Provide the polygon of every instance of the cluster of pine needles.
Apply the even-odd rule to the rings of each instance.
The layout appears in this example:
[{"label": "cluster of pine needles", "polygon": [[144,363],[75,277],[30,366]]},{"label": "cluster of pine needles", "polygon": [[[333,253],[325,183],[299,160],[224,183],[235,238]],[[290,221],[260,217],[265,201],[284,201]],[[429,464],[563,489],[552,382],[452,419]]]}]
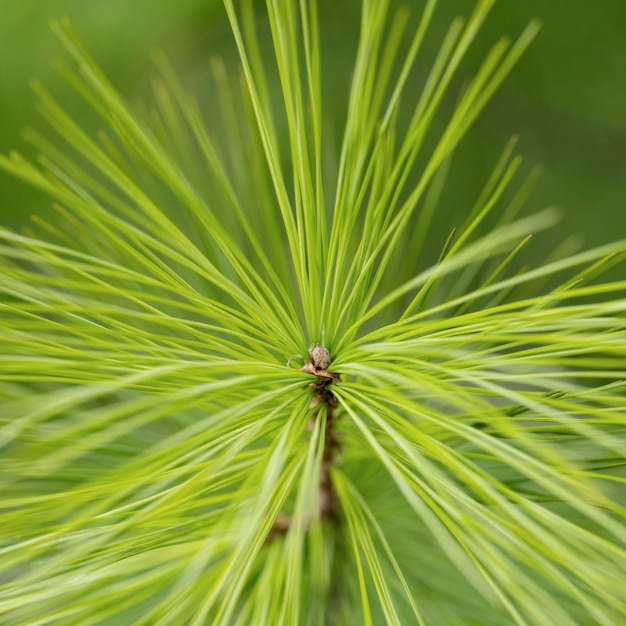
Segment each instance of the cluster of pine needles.
[{"label": "cluster of pine needles", "polygon": [[[405,8],[393,13],[387,0],[363,0],[361,28],[342,139],[332,160],[320,59],[322,42],[315,1],[266,1],[274,57],[263,54],[252,1],[224,0],[242,65],[239,83],[215,60],[213,91],[223,115],[208,122],[203,104],[191,97],[165,59],[157,56],[153,106],[135,112],[115,90],[65,21],[54,26],[73,61],[56,68],[99,117],[101,132],[91,137],[42,85],[35,85],[39,107],[57,137],[26,133],[40,155],[35,163],[16,154],[0,158],[0,168],[52,197],[57,216],[22,232],[0,229],[0,623],[10,625],[324,625],[437,624],[616,625],[625,614],[626,282],[602,278],[626,253],[626,241],[527,264],[529,236],[555,224],[554,211],[519,217],[535,175],[509,190],[520,163],[510,142],[462,224],[441,245],[439,258],[425,259],[431,231],[445,210],[440,202],[453,152],[538,30],[535,22],[515,41],[496,42],[451,109],[441,109],[492,2],[482,0],[468,19],[452,22],[414,103],[404,96],[437,2],[428,0],[411,33]],[[316,369],[313,354],[323,347],[331,359]]]}]

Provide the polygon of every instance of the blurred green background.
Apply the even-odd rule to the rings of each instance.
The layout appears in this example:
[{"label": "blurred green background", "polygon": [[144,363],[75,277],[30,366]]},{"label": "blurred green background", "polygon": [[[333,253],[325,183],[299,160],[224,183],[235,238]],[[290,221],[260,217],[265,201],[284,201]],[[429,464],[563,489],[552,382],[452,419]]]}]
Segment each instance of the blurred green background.
[{"label": "blurred green background", "polygon": [[[527,206],[530,212],[555,204],[563,209],[563,221],[539,246],[543,255],[569,236],[578,234],[586,247],[626,236],[626,0],[499,0],[464,66],[465,77],[469,76],[484,53],[502,33],[516,37],[532,18],[540,18],[544,26],[536,41],[493,100],[457,153],[445,201],[452,215],[463,213],[471,204],[510,135],[519,134],[518,152],[523,156],[526,172],[539,163],[545,171]],[[87,127],[94,123],[85,108],[49,67],[52,58],[65,55],[49,27],[51,17],[69,16],[88,47],[122,94],[131,101],[146,96],[151,70],[150,49],[162,48],[190,86],[201,85],[211,55],[220,54],[233,61],[234,47],[220,0],[0,0],[0,151],[5,153],[14,148],[29,155],[29,147],[19,138],[22,127],[46,128],[38,118],[28,82],[34,77],[43,81],[75,116],[84,117]],[[332,110],[341,111],[358,35],[360,1],[356,0],[320,1],[326,61],[327,102]],[[32,213],[44,213],[51,202],[0,172],[0,222],[16,228],[25,224]],[[469,15],[475,0],[442,0],[426,51],[433,54],[449,21],[457,14]],[[417,16],[423,1],[407,0]]]}]

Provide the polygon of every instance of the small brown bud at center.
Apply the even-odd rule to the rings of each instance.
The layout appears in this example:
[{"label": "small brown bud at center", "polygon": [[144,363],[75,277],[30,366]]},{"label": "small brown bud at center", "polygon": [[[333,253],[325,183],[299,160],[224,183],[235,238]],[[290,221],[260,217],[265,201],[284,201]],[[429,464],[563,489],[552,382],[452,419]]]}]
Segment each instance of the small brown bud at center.
[{"label": "small brown bud at center", "polygon": [[331,357],[328,349],[323,346],[317,343],[313,349],[309,349],[309,353],[313,367],[317,370],[327,370],[330,365],[331,361]]}]

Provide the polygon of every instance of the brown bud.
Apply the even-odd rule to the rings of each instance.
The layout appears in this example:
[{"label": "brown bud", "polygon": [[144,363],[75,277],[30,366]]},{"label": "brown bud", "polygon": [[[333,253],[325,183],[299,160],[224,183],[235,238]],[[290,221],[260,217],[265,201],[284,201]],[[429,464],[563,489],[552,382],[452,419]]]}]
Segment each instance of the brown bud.
[{"label": "brown bud", "polygon": [[323,346],[317,343],[313,349],[309,349],[309,353],[311,360],[311,362],[315,370],[327,370],[331,363],[331,357],[328,349]]}]

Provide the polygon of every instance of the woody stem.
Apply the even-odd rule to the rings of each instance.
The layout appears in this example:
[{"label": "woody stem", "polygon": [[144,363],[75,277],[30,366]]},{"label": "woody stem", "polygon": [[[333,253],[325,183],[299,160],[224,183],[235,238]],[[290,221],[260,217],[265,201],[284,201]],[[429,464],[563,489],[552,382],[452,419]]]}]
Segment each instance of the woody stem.
[{"label": "woody stem", "polygon": [[335,519],[339,509],[339,500],[331,476],[331,469],[339,449],[339,442],[335,431],[336,415],[336,402],[333,396],[327,388],[327,384],[325,382],[319,393],[321,397],[321,404],[325,404],[327,408],[326,420],[323,436],[323,448],[320,471],[319,494],[319,512],[321,520]]},{"label": "woody stem", "polygon": [[[339,508],[339,499],[331,477],[331,468],[336,459],[340,446],[335,427],[337,419],[336,411],[337,405],[335,398],[328,388],[338,377],[331,376],[330,378],[319,377],[319,382],[310,385],[317,389],[313,403],[318,409],[310,420],[312,426],[318,418],[322,407],[326,407],[326,417],[324,430],[320,437],[320,441],[323,446],[320,469],[319,488],[318,496],[319,500],[319,516],[322,521],[336,519]],[[279,535],[285,535],[291,526],[291,518],[284,514],[280,513],[266,539],[266,543],[270,543]]]}]

